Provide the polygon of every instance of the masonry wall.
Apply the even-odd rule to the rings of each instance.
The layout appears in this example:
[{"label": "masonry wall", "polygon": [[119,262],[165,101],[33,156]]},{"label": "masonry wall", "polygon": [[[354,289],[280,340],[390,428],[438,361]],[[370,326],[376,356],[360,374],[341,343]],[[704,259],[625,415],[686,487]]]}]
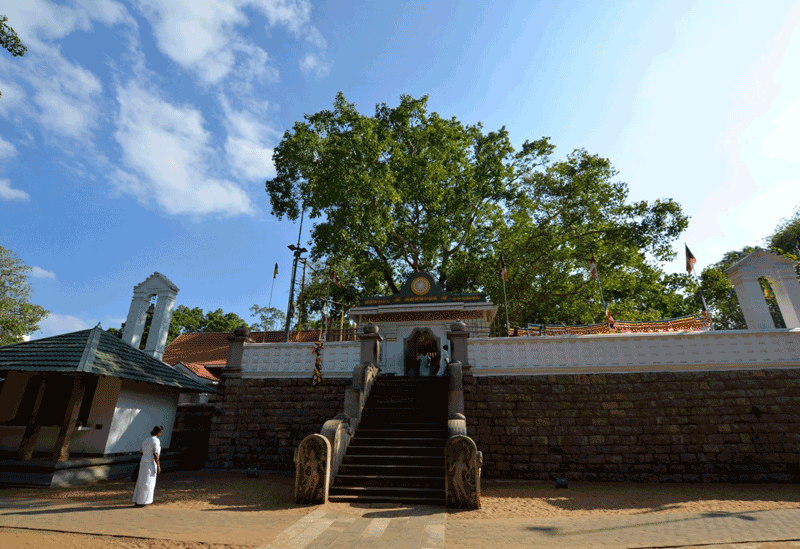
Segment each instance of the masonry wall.
[{"label": "masonry wall", "polygon": [[290,471],[294,469],[293,455],[301,440],[311,434],[319,432],[325,422],[343,411],[345,391],[350,379],[325,378],[316,386],[311,386],[311,379],[253,379],[227,378],[223,375],[216,399],[217,414],[212,420],[207,467],[243,469],[255,466],[265,470],[283,470]]},{"label": "masonry wall", "polygon": [[800,368],[754,370],[562,375],[465,377],[464,393],[468,432],[484,455],[483,475],[488,478],[514,478],[553,479],[558,476],[579,480],[684,482],[800,482]]},{"label": "masonry wall", "polygon": [[170,450],[179,451],[179,470],[193,470],[202,469],[207,461],[211,426],[216,408],[209,404],[187,403],[178,405]]}]

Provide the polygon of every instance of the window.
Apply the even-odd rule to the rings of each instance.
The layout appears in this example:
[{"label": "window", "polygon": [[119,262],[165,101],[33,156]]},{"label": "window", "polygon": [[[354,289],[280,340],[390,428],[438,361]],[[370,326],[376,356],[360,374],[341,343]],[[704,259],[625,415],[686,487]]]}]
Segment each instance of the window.
[{"label": "window", "polygon": [[96,376],[87,376],[84,380],[84,384],[85,388],[77,421],[82,426],[89,426],[88,421],[100,377]]}]

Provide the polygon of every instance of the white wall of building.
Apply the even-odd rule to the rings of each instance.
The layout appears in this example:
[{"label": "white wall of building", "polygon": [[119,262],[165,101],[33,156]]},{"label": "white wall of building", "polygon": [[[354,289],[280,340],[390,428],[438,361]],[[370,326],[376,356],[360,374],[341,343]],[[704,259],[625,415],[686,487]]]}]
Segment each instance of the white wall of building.
[{"label": "white wall of building", "polygon": [[88,454],[103,454],[111,431],[116,403],[120,393],[122,382],[119,378],[101,377],[98,382],[87,423],[88,431],[78,430],[74,431],[70,446],[70,454],[78,454],[84,452]]},{"label": "white wall of building", "polygon": [[116,403],[109,435],[105,449],[106,454],[114,453],[135,452],[140,450],[142,442],[149,436],[153,426],[163,425],[165,430],[161,438],[162,448],[169,448],[175,418],[179,393],[177,389],[123,379],[119,396]]}]

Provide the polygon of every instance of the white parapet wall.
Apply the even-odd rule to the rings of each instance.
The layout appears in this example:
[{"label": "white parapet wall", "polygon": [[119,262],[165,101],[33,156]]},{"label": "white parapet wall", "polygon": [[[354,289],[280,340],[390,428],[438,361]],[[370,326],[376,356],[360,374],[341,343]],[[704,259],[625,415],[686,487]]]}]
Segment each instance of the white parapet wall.
[{"label": "white parapet wall", "polygon": [[[303,343],[257,343],[244,345],[242,363],[242,378],[310,378],[313,372],[315,357],[313,352],[314,344],[309,342]],[[324,344],[321,355],[322,365],[322,377],[352,377],[354,368],[360,360],[360,342],[329,342]]]},{"label": "white parapet wall", "polygon": [[706,370],[773,367],[800,367],[800,328],[762,331],[746,330],[725,331],[542,337],[474,338],[468,339],[468,360],[475,376],[498,375],[513,375],[636,372],[676,370]]}]

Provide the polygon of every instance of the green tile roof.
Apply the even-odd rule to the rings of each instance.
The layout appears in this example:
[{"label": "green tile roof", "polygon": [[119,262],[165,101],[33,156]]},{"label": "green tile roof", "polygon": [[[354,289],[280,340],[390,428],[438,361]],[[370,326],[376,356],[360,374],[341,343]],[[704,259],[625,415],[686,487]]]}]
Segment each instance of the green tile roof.
[{"label": "green tile roof", "polygon": [[140,350],[133,347],[98,327],[91,329],[0,347],[0,370],[7,371],[48,372],[81,372],[132,380],[180,388],[187,391],[214,392],[213,388],[171,367]]}]

